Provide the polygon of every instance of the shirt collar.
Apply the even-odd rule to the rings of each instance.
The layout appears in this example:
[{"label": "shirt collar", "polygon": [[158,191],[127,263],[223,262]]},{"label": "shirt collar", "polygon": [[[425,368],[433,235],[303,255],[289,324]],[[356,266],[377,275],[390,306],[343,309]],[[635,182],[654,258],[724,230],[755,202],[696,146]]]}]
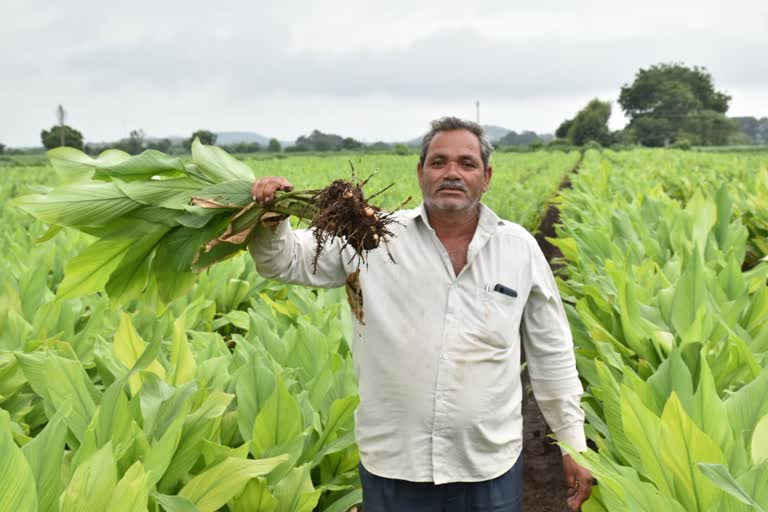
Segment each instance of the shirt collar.
[{"label": "shirt collar", "polygon": [[[477,229],[489,233],[494,233],[498,225],[502,225],[503,222],[492,209],[480,202],[480,208],[478,225]],[[404,211],[404,215],[408,218],[413,219],[421,218],[425,225],[431,228],[423,200],[416,208]]]}]

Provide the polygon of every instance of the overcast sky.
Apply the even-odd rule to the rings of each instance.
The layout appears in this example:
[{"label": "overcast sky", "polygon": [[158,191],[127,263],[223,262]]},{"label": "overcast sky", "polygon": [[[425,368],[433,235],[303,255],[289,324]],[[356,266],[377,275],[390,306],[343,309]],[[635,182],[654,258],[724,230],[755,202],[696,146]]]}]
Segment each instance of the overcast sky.
[{"label": "overcast sky", "polygon": [[[39,131],[54,124],[57,104],[65,105],[68,123],[81,131],[88,141],[116,140],[141,127],[149,136],[188,135],[199,127],[219,131],[252,131],[289,141],[316,128],[368,141],[409,139],[426,131],[429,120],[444,115],[475,116],[475,99],[480,101],[481,123],[549,133],[594,97],[616,102],[621,85],[631,82],[639,68],[670,60],[708,68],[718,88],[733,96],[729,115],[768,116],[768,0],[710,2],[699,0],[592,1],[552,0],[547,2],[502,0],[465,2],[394,0],[383,2],[325,0],[264,2],[235,0],[170,2],[139,0],[117,4],[101,0],[29,1],[4,3],[0,10],[0,142],[12,146],[40,145]],[[618,129],[626,122],[615,104],[611,125]]]}]

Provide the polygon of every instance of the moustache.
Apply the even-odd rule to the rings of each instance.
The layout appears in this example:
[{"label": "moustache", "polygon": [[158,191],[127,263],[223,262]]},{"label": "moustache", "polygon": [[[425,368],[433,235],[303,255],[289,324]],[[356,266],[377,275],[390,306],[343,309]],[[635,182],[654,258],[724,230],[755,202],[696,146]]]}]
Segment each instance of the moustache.
[{"label": "moustache", "polygon": [[445,189],[452,190],[459,190],[464,192],[468,192],[466,185],[461,182],[457,181],[444,181],[438,186],[437,190],[438,192]]}]

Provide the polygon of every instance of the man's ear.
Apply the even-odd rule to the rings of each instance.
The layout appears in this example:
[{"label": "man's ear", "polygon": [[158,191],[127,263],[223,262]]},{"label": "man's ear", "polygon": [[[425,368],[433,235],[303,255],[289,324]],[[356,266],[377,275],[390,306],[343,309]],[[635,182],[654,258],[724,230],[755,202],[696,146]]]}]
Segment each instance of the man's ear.
[{"label": "man's ear", "polygon": [[482,191],[486,192],[488,191],[493,172],[493,168],[489,165],[486,169],[484,179],[485,177],[484,190]]},{"label": "man's ear", "polygon": [[419,161],[417,164],[417,176],[420,184],[422,177],[423,171],[423,167],[421,162]]}]

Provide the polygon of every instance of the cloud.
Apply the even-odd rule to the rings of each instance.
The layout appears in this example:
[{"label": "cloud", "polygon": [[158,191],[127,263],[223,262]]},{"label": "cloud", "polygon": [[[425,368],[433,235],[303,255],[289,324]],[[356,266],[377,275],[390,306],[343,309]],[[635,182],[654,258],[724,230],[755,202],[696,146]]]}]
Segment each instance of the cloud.
[{"label": "cloud", "polygon": [[433,0],[415,5],[411,1],[391,0],[384,10],[375,2],[281,2],[265,8],[243,0],[217,5],[195,0],[180,4],[141,0],[120,11],[102,2],[80,0],[66,5],[38,2],[10,5],[0,42],[5,75],[0,82],[0,141],[12,144],[35,144],[40,128],[52,124],[55,105],[63,102],[96,140],[113,138],[139,126],[154,134],[186,133],[198,127],[241,128],[257,119],[263,132],[296,136],[309,128],[345,119],[348,134],[371,139],[383,138],[397,129],[398,110],[409,109],[407,125],[399,128],[404,139],[427,122],[414,118],[441,111],[469,111],[476,98],[484,102],[485,114],[506,125],[504,115],[514,118],[515,129],[549,127],[573,113],[592,97],[615,99],[621,86],[631,81],[639,68],[670,60],[708,67],[718,87],[732,93],[749,91],[748,101],[734,101],[742,112],[755,108],[754,115],[764,115],[768,77],[768,6],[759,1],[735,1],[726,11],[689,0],[674,2],[651,0],[620,9],[609,1],[528,3],[524,5],[500,0],[452,6]]}]

